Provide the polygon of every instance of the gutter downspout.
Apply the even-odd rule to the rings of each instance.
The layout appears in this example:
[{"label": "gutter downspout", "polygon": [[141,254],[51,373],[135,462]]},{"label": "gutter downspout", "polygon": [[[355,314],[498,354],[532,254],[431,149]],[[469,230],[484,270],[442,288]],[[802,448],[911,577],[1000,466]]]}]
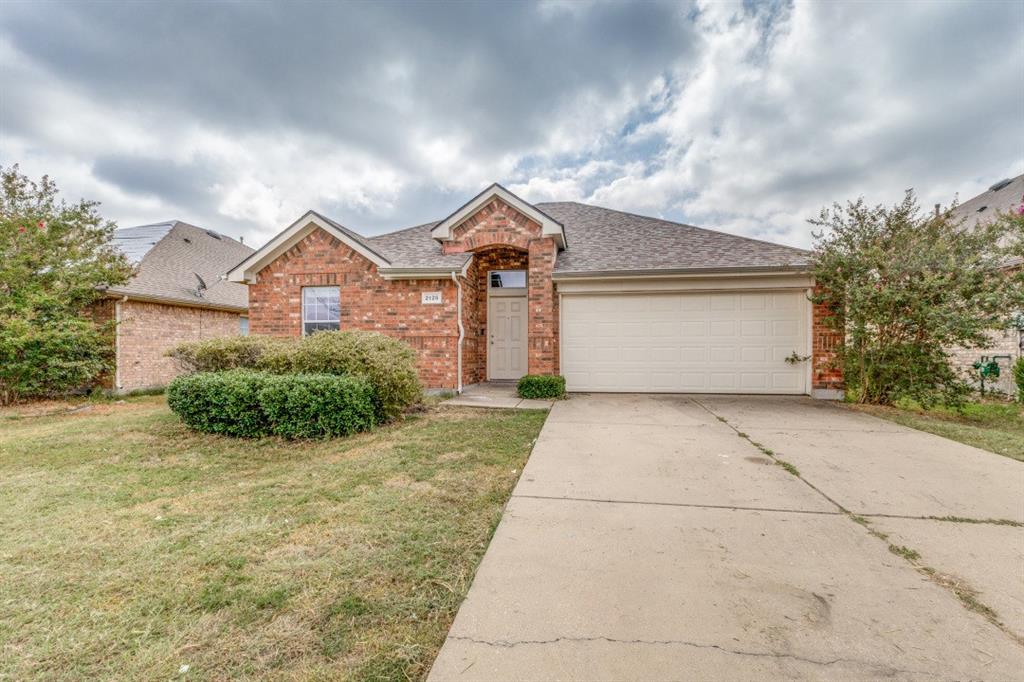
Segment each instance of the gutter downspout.
[{"label": "gutter downspout", "polygon": [[126,295],[115,301],[115,374],[114,389],[116,393],[122,389],[121,376],[121,305],[128,300],[128,296]]},{"label": "gutter downspout", "polygon": [[463,343],[465,336],[465,332],[462,317],[462,286],[459,280],[457,271],[452,271],[451,277],[456,286],[457,292],[457,323],[459,331],[459,335],[457,345],[457,394],[462,394],[463,390],[462,362],[463,360]]}]

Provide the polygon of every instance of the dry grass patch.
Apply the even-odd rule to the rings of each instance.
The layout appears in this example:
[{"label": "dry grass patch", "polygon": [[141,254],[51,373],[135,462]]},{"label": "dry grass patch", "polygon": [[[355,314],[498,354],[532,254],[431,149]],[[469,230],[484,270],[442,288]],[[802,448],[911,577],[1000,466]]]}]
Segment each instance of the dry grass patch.
[{"label": "dry grass patch", "polygon": [[169,413],[160,397],[130,399],[125,409],[19,418],[0,424],[0,678],[211,679],[245,677],[349,679],[416,679],[424,677],[459,605],[546,415],[536,411],[430,410],[369,434],[328,442],[243,441],[189,432]]},{"label": "dry grass patch", "polygon": [[967,404],[962,410],[940,406],[927,410],[912,402],[906,402],[893,407],[862,405],[850,406],[851,408],[913,428],[1006,456],[1024,462],[1024,406],[1014,403],[991,401]]}]

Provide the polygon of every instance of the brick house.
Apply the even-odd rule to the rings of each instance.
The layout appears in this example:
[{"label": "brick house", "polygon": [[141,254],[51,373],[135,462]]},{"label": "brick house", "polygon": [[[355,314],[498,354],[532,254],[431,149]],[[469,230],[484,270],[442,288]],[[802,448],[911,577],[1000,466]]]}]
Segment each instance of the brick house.
[{"label": "brick house", "polygon": [[442,220],[372,237],[363,236],[317,213],[308,212],[227,273],[230,281],[248,285],[251,332],[277,336],[297,336],[323,329],[361,329],[378,331],[404,340],[418,352],[420,376],[427,387],[461,390],[463,386],[490,380],[514,380],[525,374],[563,374],[572,391],[773,393],[838,397],[842,377],[829,363],[837,338],[821,325],[821,314],[807,299],[815,284],[808,273],[808,253],[801,250],[658,219],[572,202],[530,204],[495,183]]},{"label": "brick house", "polygon": [[175,362],[163,354],[179,342],[247,333],[247,292],[244,286],[227,281],[222,277],[228,269],[252,253],[253,249],[223,235],[178,221],[115,230],[113,242],[137,268],[137,274],[125,285],[105,289],[105,299],[96,307],[95,316],[115,322],[115,371],[107,380],[106,388],[119,392],[165,386],[178,372]]},{"label": "brick house", "polygon": [[[966,372],[972,371],[973,363],[984,357],[996,357],[1002,371],[999,380],[990,386],[1008,395],[1015,395],[1016,389],[1010,368],[1024,352],[1024,330],[1018,329],[993,330],[990,335],[993,346],[987,349],[965,348],[952,348],[950,352],[957,367]],[[958,205],[954,213],[954,218],[963,220],[970,226],[994,220],[998,214],[1013,210],[1019,210],[1024,204],[1024,173],[1014,178],[1002,180],[994,184],[986,191]],[[1018,259],[1006,264],[1010,268],[1022,268],[1024,264]]]}]

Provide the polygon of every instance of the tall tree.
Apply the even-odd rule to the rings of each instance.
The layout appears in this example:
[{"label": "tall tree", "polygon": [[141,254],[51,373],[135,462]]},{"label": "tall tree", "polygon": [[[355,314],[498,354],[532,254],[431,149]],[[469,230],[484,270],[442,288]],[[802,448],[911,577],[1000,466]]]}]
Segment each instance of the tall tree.
[{"label": "tall tree", "polygon": [[18,165],[0,168],[0,402],[57,395],[92,384],[109,368],[112,357],[111,324],[95,320],[91,308],[102,296],[99,286],[124,284],[134,273],[131,266],[111,242],[115,224],[102,218],[97,210],[98,202],[82,200],[72,204],[59,199],[56,184],[45,175],[37,183],[21,173]]},{"label": "tall tree", "polygon": [[893,207],[868,207],[862,199],[827,209],[810,222],[815,225],[814,274],[820,289],[815,302],[828,304],[834,312],[826,322],[846,339],[836,357],[844,370],[848,394],[858,402],[887,404],[905,396],[929,405],[937,401],[959,403],[971,389],[950,361],[949,350],[954,347],[986,348],[992,344],[991,331],[1011,326],[1017,312],[1024,309],[1024,272],[1006,266],[1022,247],[1021,221],[1008,217],[975,227],[953,217],[954,205],[936,214],[922,213],[911,190]]}]

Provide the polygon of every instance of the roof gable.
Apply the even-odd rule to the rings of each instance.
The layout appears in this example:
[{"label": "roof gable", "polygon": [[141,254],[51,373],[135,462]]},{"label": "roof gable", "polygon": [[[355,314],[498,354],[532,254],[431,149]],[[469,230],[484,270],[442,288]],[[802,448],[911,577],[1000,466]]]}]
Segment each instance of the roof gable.
[{"label": "roof gable", "polygon": [[541,210],[512,193],[497,183],[494,183],[436,225],[431,231],[431,235],[434,239],[445,241],[452,239],[455,228],[474,215],[483,207],[496,198],[518,211],[541,226],[541,236],[554,238],[561,249],[566,247],[566,239],[562,223]]},{"label": "roof gable", "polygon": [[263,246],[228,272],[227,277],[229,281],[251,283],[257,273],[316,229],[322,229],[379,267],[387,267],[391,262],[360,235],[329,219],[314,211],[310,210]]}]

